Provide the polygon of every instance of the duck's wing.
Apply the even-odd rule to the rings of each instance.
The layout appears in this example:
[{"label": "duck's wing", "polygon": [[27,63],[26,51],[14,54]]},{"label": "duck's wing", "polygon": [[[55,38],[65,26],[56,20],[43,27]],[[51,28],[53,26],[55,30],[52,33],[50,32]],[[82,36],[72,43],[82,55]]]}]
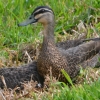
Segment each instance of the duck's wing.
[{"label": "duck's wing", "polygon": [[95,39],[97,40],[87,42],[87,43],[82,44],[78,46],[70,48],[66,50],[62,49],[59,49],[61,53],[65,56],[68,62],[69,66],[73,66],[74,64],[74,66],[83,62],[89,59],[94,56],[98,53],[99,53],[100,49],[100,40],[99,40]]},{"label": "duck's wing", "polygon": [[70,48],[75,47],[83,43],[84,41],[80,39],[76,39],[78,40],[68,40],[61,42],[56,43],[56,46],[59,48],[65,49],[65,50]]},{"label": "duck's wing", "polygon": [[59,48],[65,49],[65,50],[70,48],[75,47],[86,42],[91,40],[96,41],[100,40],[100,38],[90,38],[88,39],[78,39],[72,40],[68,40],[61,42],[56,43],[56,46]]},{"label": "duck's wing", "polygon": [[40,76],[37,70],[37,63],[35,61],[26,65],[21,66],[16,68],[15,67],[9,68],[4,68],[0,69],[0,76],[2,76],[4,78],[5,82],[5,85],[3,80],[1,77],[0,80],[0,88],[4,88],[5,86],[6,83],[7,88],[12,88],[12,89],[16,87],[17,86],[23,88],[22,82],[23,84],[23,82],[27,82],[31,80],[37,81],[37,82],[42,84],[40,85],[43,85],[44,79],[44,78]]},{"label": "duck's wing", "polygon": [[81,66],[83,68],[90,67],[94,68],[94,67],[98,68],[96,67],[100,67],[100,62],[98,58],[100,57],[100,53],[96,54],[95,56],[92,56],[94,57],[85,61],[78,65]]}]

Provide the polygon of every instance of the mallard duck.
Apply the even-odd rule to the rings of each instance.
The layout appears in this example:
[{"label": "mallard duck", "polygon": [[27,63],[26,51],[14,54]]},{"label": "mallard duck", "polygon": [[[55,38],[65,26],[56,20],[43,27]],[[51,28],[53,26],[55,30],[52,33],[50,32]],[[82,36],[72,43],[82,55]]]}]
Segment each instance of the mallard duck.
[{"label": "mallard duck", "polygon": [[38,72],[39,72],[41,76],[45,77],[46,74],[49,74],[50,66],[52,70],[52,75],[61,81],[67,82],[66,81],[66,80],[62,74],[61,71],[61,69],[64,69],[69,75],[72,79],[77,76],[79,72],[79,68],[76,65],[81,63],[86,60],[90,58],[96,54],[100,51],[100,41],[90,41],[86,43],[79,45],[75,47],[70,48],[66,50],[62,48],[56,46],[54,38],[54,29],[55,25],[54,14],[53,10],[47,6],[40,6],[36,8],[35,9],[32,13],[30,17],[25,21],[19,24],[19,26],[26,26],[33,23],[37,23],[37,22],[42,24],[43,26],[43,33],[42,31],[43,37],[43,41],[41,49],[39,56],[37,60],[37,66]]}]

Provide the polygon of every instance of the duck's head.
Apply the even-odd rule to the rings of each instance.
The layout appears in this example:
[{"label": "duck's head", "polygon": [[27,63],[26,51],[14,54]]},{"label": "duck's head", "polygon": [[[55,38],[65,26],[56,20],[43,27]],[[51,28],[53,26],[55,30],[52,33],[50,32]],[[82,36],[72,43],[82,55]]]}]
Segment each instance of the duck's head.
[{"label": "duck's head", "polygon": [[23,22],[17,25],[20,26],[24,26],[34,23],[38,22],[44,25],[49,24],[53,22],[54,22],[54,14],[52,10],[52,9],[47,6],[40,6],[36,8],[34,9],[36,10],[34,10],[29,18]]}]

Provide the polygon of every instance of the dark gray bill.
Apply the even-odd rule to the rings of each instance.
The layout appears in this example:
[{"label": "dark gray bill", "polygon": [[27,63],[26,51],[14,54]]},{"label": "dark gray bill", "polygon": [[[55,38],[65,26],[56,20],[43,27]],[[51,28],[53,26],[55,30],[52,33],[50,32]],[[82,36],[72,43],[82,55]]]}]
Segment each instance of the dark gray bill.
[{"label": "dark gray bill", "polygon": [[26,26],[33,23],[36,23],[38,21],[36,19],[29,17],[29,18],[21,23],[18,24],[18,26]]}]

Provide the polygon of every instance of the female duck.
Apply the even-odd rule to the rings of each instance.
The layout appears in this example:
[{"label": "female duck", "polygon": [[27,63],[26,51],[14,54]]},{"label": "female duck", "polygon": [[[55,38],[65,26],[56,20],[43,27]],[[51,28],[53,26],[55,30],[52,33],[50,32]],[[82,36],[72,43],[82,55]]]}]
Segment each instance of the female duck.
[{"label": "female duck", "polygon": [[100,48],[100,41],[91,41],[87,43],[85,43],[75,47],[67,49],[67,50],[60,48],[56,47],[54,39],[54,29],[55,23],[54,18],[54,14],[51,8],[50,8],[46,6],[40,6],[36,8],[31,15],[27,20],[19,24],[19,26],[25,26],[29,24],[35,23],[37,22],[42,24],[44,29],[43,30],[42,35],[43,33],[43,43],[41,49],[41,51],[37,60],[37,66],[39,73],[43,76],[44,76],[49,73],[50,67],[52,68],[52,75],[61,81],[66,81],[64,77],[61,72],[61,69],[63,69],[69,74],[71,78],[73,78],[78,74],[79,70],[79,68],[75,65],[77,65],[93,56],[99,52]]}]

